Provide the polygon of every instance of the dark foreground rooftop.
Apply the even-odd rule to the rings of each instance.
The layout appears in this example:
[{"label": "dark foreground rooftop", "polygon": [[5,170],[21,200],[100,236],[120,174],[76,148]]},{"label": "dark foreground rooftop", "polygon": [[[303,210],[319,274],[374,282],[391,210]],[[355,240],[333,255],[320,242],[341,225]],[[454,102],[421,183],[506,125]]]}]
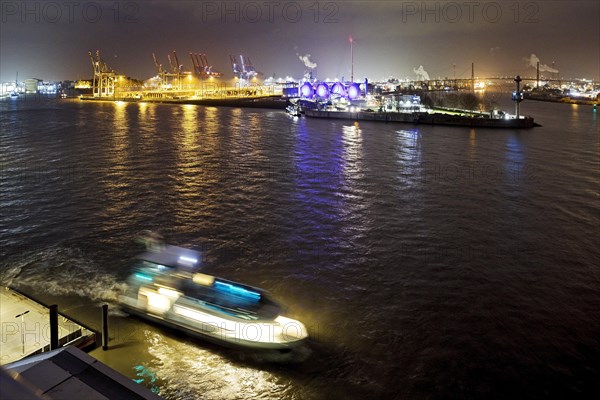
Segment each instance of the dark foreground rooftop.
[{"label": "dark foreground rooftop", "polygon": [[145,399],[160,400],[160,397],[148,389],[136,383],[75,347],[70,346],[30,357],[4,366],[5,370],[0,375],[0,398],[7,399],[88,399]]}]

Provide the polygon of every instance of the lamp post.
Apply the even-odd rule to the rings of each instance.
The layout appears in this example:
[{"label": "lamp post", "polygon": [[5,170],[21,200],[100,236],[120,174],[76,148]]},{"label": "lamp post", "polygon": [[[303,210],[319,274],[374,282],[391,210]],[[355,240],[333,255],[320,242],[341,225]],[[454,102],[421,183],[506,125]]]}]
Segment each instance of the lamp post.
[{"label": "lamp post", "polygon": [[22,352],[24,355],[25,348],[24,329],[24,315],[28,314],[31,311],[27,310],[22,313],[15,316],[15,318],[17,318],[21,317],[21,328],[22,348]]}]

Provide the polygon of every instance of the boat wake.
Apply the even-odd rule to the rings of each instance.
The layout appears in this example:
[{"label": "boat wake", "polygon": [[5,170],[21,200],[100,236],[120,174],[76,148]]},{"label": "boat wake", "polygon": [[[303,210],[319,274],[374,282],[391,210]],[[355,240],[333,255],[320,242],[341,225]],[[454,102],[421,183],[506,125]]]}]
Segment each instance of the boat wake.
[{"label": "boat wake", "polygon": [[116,301],[119,294],[126,290],[126,285],[118,281],[116,276],[104,272],[99,265],[85,257],[82,251],[77,249],[55,246],[22,255],[19,259],[0,264],[0,285],[18,288],[23,287],[29,287],[39,292],[54,295],[75,295],[89,298],[94,301]]},{"label": "boat wake", "polygon": [[175,341],[155,332],[147,331],[145,340],[149,343],[148,350],[153,359],[144,367],[156,374],[160,397],[167,399],[209,399],[246,398],[279,399],[284,397],[292,389],[290,380],[265,370],[251,367],[210,349],[205,349],[192,343]]},{"label": "boat wake", "polygon": [[272,350],[250,351],[246,350],[237,352],[235,356],[238,359],[243,362],[262,364],[291,364],[302,363],[308,359],[311,355],[312,351],[308,345],[303,344],[291,349],[282,351],[280,350]]}]

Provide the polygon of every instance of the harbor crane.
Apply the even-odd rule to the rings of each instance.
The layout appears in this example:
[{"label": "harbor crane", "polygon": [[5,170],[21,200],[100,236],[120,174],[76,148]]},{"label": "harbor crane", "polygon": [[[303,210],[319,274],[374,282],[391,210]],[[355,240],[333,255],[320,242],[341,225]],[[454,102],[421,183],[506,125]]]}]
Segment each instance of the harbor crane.
[{"label": "harbor crane", "polygon": [[168,84],[167,79],[167,72],[163,70],[162,65],[158,61],[156,56],[155,53],[152,53],[153,60],[157,70],[159,79],[160,79],[160,88],[164,87]]},{"label": "harbor crane", "polygon": [[212,70],[213,66],[210,66],[207,60],[206,54],[194,53],[190,52],[189,54],[193,65],[194,72],[197,76],[201,78],[214,77],[218,77],[222,76],[222,73],[218,72]]},{"label": "harbor crane", "polygon": [[155,53],[152,53],[153,60],[157,69],[158,74],[161,75],[163,72],[162,68],[162,64],[160,64],[157,60]]},{"label": "harbor crane", "polygon": [[181,74],[181,73],[183,69],[183,65],[178,63],[180,62],[179,61],[175,49],[172,53],[173,55],[172,59],[170,55],[167,55],[170,64],[172,68],[172,73],[175,74]]},{"label": "harbor crane", "polygon": [[97,50],[94,57],[91,51],[87,51],[94,71],[93,84],[92,86],[93,90],[93,97],[107,97],[114,96],[115,90],[115,83],[117,79],[117,75],[113,68],[110,67],[100,56],[100,51]]},{"label": "harbor crane", "polygon": [[257,71],[256,71],[249,57],[244,58],[243,54],[239,56],[239,63],[236,56],[230,54],[230,60],[232,67],[233,72],[238,79],[243,80],[249,80],[261,74]]},{"label": "harbor crane", "polygon": [[177,82],[178,89],[181,90],[181,76],[186,74],[183,70],[183,65],[179,63],[176,51],[172,51],[172,55],[168,53],[167,57],[171,68],[171,72],[167,71],[158,61],[155,53],[152,53],[153,60],[159,76],[160,80],[160,85],[161,89],[168,87],[170,83],[172,86],[175,81]]}]

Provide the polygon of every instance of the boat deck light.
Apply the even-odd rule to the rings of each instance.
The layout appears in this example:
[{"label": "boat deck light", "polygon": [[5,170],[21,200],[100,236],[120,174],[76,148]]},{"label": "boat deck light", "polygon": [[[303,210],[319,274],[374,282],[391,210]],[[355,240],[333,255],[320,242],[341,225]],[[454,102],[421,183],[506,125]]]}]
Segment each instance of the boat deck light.
[{"label": "boat deck light", "polygon": [[179,261],[187,262],[190,263],[194,264],[198,262],[199,261],[195,258],[190,257],[186,256],[179,256]]},{"label": "boat deck light", "polygon": [[136,277],[141,279],[144,280],[151,282],[153,281],[153,278],[150,276],[139,273],[136,273],[135,276]]},{"label": "boat deck light", "polygon": [[249,298],[250,299],[256,301],[260,300],[262,294],[252,291],[251,291],[242,287],[227,283],[218,281],[215,281],[214,284],[215,288],[220,291],[225,291],[237,296]]}]

